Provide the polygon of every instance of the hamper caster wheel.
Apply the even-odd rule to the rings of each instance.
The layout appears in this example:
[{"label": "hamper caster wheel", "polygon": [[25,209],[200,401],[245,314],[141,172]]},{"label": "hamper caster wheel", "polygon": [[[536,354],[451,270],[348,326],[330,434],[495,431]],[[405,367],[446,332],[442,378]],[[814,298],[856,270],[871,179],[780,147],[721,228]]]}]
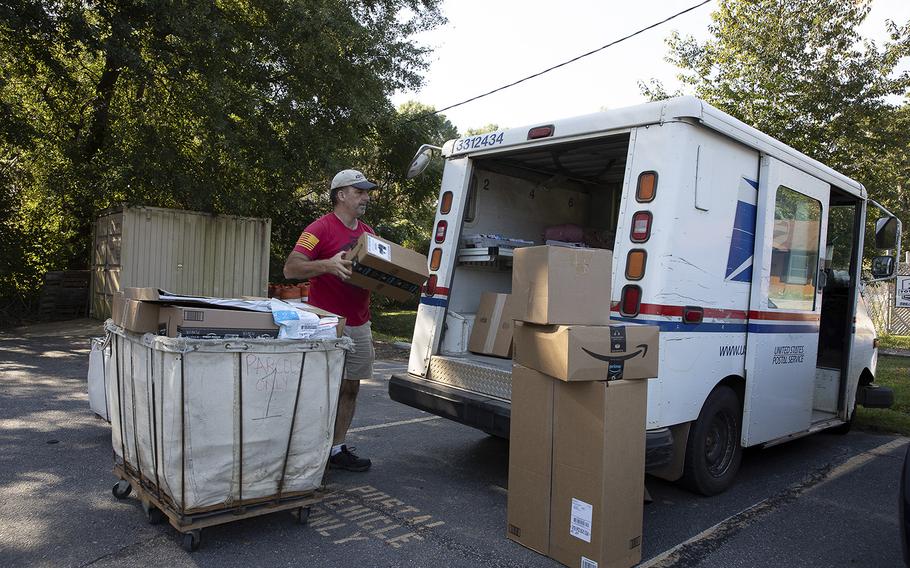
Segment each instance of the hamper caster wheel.
[{"label": "hamper caster wheel", "polygon": [[143,503],[143,509],[145,513],[147,520],[149,524],[154,525],[161,523],[164,519],[164,515],[162,511],[150,503]]},{"label": "hamper caster wheel", "polygon": [[182,535],[182,547],[188,552],[194,552],[199,548],[201,540],[201,534],[199,530],[194,530],[183,534]]},{"label": "hamper caster wheel", "polygon": [[302,525],[307,525],[311,510],[310,507],[302,507],[298,509],[298,513],[297,522]]},{"label": "hamper caster wheel", "polygon": [[119,480],[112,488],[112,492],[113,496],[119,500],[126,499],[130,494],[132,490],[132,487],[129,481],[123,480]]}]

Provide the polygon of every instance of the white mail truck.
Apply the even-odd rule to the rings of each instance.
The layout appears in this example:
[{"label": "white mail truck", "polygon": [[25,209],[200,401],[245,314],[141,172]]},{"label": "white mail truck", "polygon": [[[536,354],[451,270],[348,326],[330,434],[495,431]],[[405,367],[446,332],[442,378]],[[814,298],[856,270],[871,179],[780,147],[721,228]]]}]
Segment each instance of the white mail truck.
[{"label": "white mail truck", "polygon": [[578,302],[609,302],[615,320],[655,325],[660,328],[658,377],[648,382],[647,471],[707,495],[728,489],[738,472],[743,447],[772,445],[826,429],[849,430],[856,405],[890,407],[894,394],[876,384],[877,336],[861,295],[867,206],[881,211],[875,230],[876,247],[891,253],[869,259],[870,279],[892,279],[900,247],[900,221],[868,197],[864,186],[698,99],[683,97],[447,141],[442,148],[423,146],[408,175],[416,175],[439,150],[445,163],[429,254],[430,276],[421,294],[407,372],[392,376],[388,387],[391,399],[506,438],[509,432],[511,360],[470,353],[466,347],[482,291],[510,293],[513,243],[545,244],[545,238],[582,231],[571,245],[612,249],[612,282],[604,282],[602,296],[578,298]]}]

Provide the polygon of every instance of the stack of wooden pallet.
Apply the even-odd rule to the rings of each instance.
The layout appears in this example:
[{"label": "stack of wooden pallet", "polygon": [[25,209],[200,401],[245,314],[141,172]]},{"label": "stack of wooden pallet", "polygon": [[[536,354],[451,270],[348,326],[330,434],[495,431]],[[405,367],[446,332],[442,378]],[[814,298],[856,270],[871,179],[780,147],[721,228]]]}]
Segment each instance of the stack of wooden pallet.
[{"label": "stack of wooden pallet", "polygon": [[39,319],[46,320],[70,319],[87,316],[88,310],[90,271],[86,270],[68,270],[66,271],[53,271],[45,273],[45,282],[41,295],[39,306]]}]

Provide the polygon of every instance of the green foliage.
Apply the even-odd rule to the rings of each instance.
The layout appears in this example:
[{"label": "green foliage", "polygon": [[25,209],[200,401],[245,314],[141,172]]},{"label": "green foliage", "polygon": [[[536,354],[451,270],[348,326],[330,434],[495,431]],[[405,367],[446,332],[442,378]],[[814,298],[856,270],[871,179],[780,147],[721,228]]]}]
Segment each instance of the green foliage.
[{"label": "green foliage", "polygon": [[[169,207],[273,219],[273,267],[281,261],[305,224],[323,211],[322,191],[336,170],[357,165],[389,183],[397,184],[405,146],[414,151],[422,139],[409,137],[427,134],[444,120],[434,116],[433,125],[408,125],[388,100],[393,91],[418,87],[427,51],[410,41],[411,35],[444,23],[437,0],[200,0],[118,0],[94,2],[23,0],[0,5],[0,218],[3,249],[0,253],[0,316],[13,304],[28,305],[45,270],[88,267],[92,222],[102,210],[119,203]],[[406,190],[414,188],[403,185],[395,195],[407,201],[378,209],[374,222],[380,225],[400,216],[418,222]]]},{"label": "green foliage", "polygon": [[[864,184],[871,196],[904,219],[910,219],[910,188],[906,186],[910,173],[910,108],[906,97],[910,88],[910,72],[897,66],[902,57],[910,56],[910,21],[900,26],[888,21],[890,39],[881,46],[861,38],[857,29],[869,13],[869,0],[720,0],[709,29],[713,37],[703,43],[674,33],[667,41],[671,52],[667,60],[679,66],[685,90]],[[643,94],[655,100],[671,96],[658,81],[640,85]],[[901,106],[894,105],[893,100],[905,97]]]},{"label": "green foliage", "polygon": [[470,128],[465,132],[465,136],[474,136],[491,132],[497,131],[502,129],[496,123],[490,123],[486,125],[476,128]]},{"label": "green foliage", "polygon": [[383,312],[373,312],[371,320],[372,324],[372,330],[374,337],[379,340],[389,342],[411,342],[413,335],[416,318],[416,310],[388,310]]},{"label": "green foliage", "polygon": [[910,357],[898,356],[879,356],[875,384],[892,388],[895,396],[894,405],[888,409],[870,409],[857,407],[856,426],[865,429],[899,433],[903,435],[910,435],[910,383],[907,378],[910,371]]}]

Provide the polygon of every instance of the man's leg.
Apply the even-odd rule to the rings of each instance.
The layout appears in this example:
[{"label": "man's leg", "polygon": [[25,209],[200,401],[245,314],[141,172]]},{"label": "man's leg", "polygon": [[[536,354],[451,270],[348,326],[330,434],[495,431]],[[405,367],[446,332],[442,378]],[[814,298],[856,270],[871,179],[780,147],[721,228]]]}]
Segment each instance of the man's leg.
[{"label": "man's leg", "polygon": [[333,468],[354,471],[365,471],[371,467],[371,460],[356,456],[344,443],[348,431],[352,422],[356,406],[356,399],[360,385],[360,379],[372,379],[372,367],[374,355],[370,322],[360,326],[346,326],[343,333],[354,341],[354,350],[348,353],[346,363],[345,378],[342,382],[340,391],[333,438],[333,446],[329,464]]},{"label": "man's leg", "polygon": [[342,380],[334,429],[333,447],[342,444],[345,440],[347,432],[351,425],[355,410],[356,404],[356,398],[359,391],[360,380],[346,380]]}]

